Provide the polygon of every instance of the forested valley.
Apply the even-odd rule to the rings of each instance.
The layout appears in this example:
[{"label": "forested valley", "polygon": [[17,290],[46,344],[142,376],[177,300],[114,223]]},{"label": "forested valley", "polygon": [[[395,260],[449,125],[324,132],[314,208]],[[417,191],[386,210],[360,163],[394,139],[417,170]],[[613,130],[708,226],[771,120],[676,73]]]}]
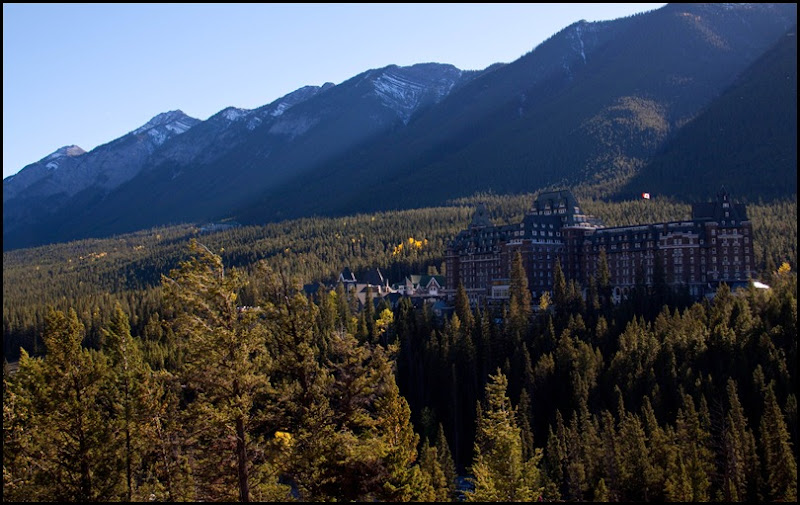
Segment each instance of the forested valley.
[{"label": "forested valley", "polygon": [[[613,305],[604,271],[584,287],[564,277],[557,266],[553,294],[533,303],[520,260],[514,263],[509,303],[501,307],[471,307],[459,288],[452,316],[440,317],[403,299],[397,307],[360,303],[340,285],[309,294],[302,286],[315,281],[331,282],[345,266],[357,272],[377,266],[395,283],[411,273],[442,273],[445,243],[468,224],[475,202],[486,202],[496,222],[516,221],[530,205],[532,195],[502,196],[489,194],[452,202],[452,206],[332,218],[313,218],[206,233],[191,225],[162,228],[101,240],[89,240],[4,253],[4,499],[12,501],[278,501],[289,500],[426,501],[730,501],[797,500],[797,321],[796,200],[749,205],[759,279],[772,288],[733,291],[723,284],[713,299],[696,302],[661,285],[637,288],[627,301]],[[611,203],[582,198],[583,209],[614,225],[684,219],[690,206],[668,199]],[[410,239],[420,247],[397,248]]]}]

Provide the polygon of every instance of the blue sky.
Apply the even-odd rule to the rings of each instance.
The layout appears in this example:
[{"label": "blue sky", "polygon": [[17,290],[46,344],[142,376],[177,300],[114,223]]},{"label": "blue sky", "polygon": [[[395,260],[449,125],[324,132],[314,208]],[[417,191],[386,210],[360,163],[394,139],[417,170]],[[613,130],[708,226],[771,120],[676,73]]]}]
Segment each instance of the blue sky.
[{"label": "blue sky", "polygon": [[178,109],[202,121],[228,106],[256,108],[306,85],[338,84],[366,70],[395,64],[403,66],[426,62],[450,63],[463,70],[483,69],[495,62],[512,62],[566,26],[581,19],[589,21],[608,20],[658,8],[663,4],[170,4],[3,4],[3,179],[65,145],[77,144],[88,151],[141,126],[158,113]]}]

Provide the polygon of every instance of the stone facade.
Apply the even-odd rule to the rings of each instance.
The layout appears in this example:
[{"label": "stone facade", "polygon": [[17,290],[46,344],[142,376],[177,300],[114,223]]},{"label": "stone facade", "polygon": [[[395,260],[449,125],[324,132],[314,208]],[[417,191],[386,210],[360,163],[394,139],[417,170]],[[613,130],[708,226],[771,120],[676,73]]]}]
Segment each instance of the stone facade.
[{"label": "stone facade", "polygon": [[447,294],[452,296],[460,283],[464,286],[472,303],[507,300],[511,263],[517,251],[521,253],[529,284],[535,298],[552,289],[554,263],[559,260],[567,280],[575,279],[586,288],[589,278],[597,274],[601,250],[605,251],[615,299],[623,298],[637,282],[652,285],[660,269],[667,284],[673,287],[685,287],[697,298],[715,287],[721,282],[732,284],[748,281],[754,273],[754,261],[751,224],[747,217],[745,205],[731,203],[724,189],[715,202],[693,204],[691,220],[623,227],[606,227],[596,218],[584,214],[571,192],[565,190],[541,194],[520,224],[493,227],[484,208],[479,207],[469,228],[459,233],[449,245],[446,252]]}]

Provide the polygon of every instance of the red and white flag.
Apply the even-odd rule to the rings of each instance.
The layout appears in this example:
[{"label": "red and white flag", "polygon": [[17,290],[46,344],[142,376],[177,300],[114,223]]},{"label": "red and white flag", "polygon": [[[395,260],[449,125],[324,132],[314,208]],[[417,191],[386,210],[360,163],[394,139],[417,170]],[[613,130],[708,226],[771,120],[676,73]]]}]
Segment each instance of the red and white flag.
[{"label": "red and white flag", "polygon": [[650,199],[650,193],[642,193],[642,198],[645,199]]}]

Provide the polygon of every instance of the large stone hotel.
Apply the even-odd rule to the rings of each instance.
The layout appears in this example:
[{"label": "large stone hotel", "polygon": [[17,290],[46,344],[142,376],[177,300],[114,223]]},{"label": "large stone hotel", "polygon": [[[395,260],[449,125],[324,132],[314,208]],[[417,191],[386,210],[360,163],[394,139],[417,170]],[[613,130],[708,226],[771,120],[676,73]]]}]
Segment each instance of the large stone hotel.
[{"label": "large stone hotel", "polygon": [[752,228],[744,205],[731,203],[728,195],[723,189],[714,202],[692,204],[692,220],[619,227],[605,227],[599,219],[583,214],[577,201],[569,190],[541,193],[520,224],[493,226],[484,206],[479,206],[468,229],[461,231],[449,245],[446,254],[447,293],[452,296],[459,284],[463,284],[472,304],[508,299],[509,277],[512,260],[519,250],[534,298],[552,289],[554,266],[558,257],[567,281],[574,278],[585,288],[590,277],[596,276],[601,251],[605,250],[614,298],[618,300],[626,296],[638,281],[652,286],[657,262],[662,266],[666,283],[673,287],[686,287],[692,295],[699,297],[714,290],[721,281],[730,284],[747,282],[754,272]]}]

